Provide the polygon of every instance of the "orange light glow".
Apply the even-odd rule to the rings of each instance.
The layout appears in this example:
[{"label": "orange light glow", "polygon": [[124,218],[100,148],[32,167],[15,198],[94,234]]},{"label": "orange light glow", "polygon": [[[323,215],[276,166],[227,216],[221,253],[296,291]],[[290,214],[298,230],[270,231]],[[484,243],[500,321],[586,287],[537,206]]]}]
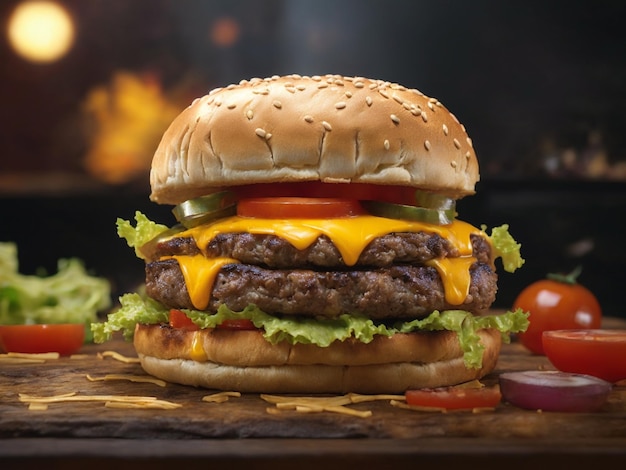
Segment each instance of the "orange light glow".
[{"label": "orange light glow", "polygon": [[240,30],[239,23],[235,20],[228,17],[223,17],[216,20],[213,24],[210,31],[210,39],[215,45],[223,47],[229,47],[235,44],[239,40]]},{"label": "orange light glow", "polygon": [[66,54],[74,42],[75,30],[72,18],[63,7],[53,1],[26,1],[17,6],[9,19],[7,32],[10,43],[17,53],[26,59],[35,62],[43,63],[56,61]]}]

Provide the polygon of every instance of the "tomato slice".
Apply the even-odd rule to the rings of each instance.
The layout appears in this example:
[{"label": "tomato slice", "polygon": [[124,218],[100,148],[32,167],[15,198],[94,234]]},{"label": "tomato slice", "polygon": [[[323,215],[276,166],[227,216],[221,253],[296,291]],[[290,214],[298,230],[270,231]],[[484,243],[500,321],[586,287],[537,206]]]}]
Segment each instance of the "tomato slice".
[{"label": "tomato slice", "polygon": [[191,319],[183,312],[177,309],[171,309],[169,313],[169,323],[172,328],[178,328],[193,331],[199,330],[199,327],[193,323]]},{"label": "tomato slice", "polygon": [[42,353],[57,352],[61,355],[69,355],[74,353],[80,349],[84,342],[85,336],[85,324],[35,324],[33,325],[8,325],[0,326],[0,348],[8,352],[31,353]]},{"label": "tomato slice", "polygon": [[406,401],[409,405],[454,410],[480,408],[492,408],[498,405],[501,400],[501,394],[498,386],[475,388],[463,387],[456,386],[454,387],[448,387],[429,389],[418,389],[406,391],[405,396]]},{"label": "tomato slice", "polygon": [[349,199],[327,198],[276,197],[269,198],[257,198],[241,199],[238,204],[237,209],[238,215],[244,217],[250,217],[274,219],[291,218],[320,218],[325,219],[329,218],[348,217],[365,213],[357,200]]},{"label": "tomato slice", "polygon": [[224,320],[221,324],[216,327],[219,329],[242,330],[254,330],[258,329],[251,320],[247,319],[230,319],[228,320]]},{"label": "tomato slice", "polygon": [[614,383],[626,378],[626,330],[596,329],[577,329],[573,330],[555,330],[543,332],[543,348],[550,362],[560,371],[591,375]]},{"label": "tomato slice", "polygon": [[374,200],[400,204],[415,205],[416,201],[416,189],[412,187],[356,183],[324,183],[317,181],[310,182],[274,183],[245,185],[227,188],[237,194],[238,198],[283,197],[333,198],[359,200]]}]

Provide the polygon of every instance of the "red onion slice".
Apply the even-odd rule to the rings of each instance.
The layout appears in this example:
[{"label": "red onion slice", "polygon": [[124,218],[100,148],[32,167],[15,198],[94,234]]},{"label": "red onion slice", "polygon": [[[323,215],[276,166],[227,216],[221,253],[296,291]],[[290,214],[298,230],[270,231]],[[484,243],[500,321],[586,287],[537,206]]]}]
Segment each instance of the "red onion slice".
[{"label": "red onion slice", "polygon": [[612,389],[612,384],[601,379],[587,375],[553,371],[522,371],[501,374],[499,379],[501,392],[504,400],[517,407],[535,410],[569,412],[586,412],[598,410],[606,401]]}]

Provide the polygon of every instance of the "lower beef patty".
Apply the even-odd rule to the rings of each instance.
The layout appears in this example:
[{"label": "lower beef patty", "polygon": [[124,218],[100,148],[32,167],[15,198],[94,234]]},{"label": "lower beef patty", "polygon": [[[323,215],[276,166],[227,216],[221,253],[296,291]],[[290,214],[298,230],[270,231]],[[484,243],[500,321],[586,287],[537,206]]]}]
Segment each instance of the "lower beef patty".
[{"label": "lower beef patty", "polygon": [[[225,304],[233,310],[238,311],[253,303],[267,313],[278,314],[334,317],[344,313],[360,313],[373,319],[418,318],[427,315],[433,311],[460,308],[474,312],[487,309],[494,301],[497,288],[497,276],[487,263],[477,262],[470,268],[471,282],[469,293],[463,305],[450,305],[445,301],[443,285],[436,269],[424,266],[400,265],[382,268],[355,269],[342,271],[320,271],[308,269],[285,270],[265,268],[246,264],[231,264],[223,266],[216,279],[207,311],[215,312],[220,304]],[[179,265],[174,259],[153,262],[146,264],[146,290],[148,295],[170,308],[193,308]]]}]

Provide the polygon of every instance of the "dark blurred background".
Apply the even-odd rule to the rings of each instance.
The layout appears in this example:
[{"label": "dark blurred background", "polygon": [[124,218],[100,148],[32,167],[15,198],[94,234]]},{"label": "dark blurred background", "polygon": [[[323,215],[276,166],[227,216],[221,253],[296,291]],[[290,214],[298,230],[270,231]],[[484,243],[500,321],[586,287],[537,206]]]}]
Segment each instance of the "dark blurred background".
[{"label": "dark blurred background", "polygon": [[620,297],[626,264],[624,217],[626,208],[626,2],[619,0],[526,1],[316,0],[60,0],[53,2],[2,0],[0,6],[0,240],[18,243],[21,270],[28,274],[41,267],[53,272],[60,257],[81,257],[92,272],[112,280],[115,295],[135,287],[143,278],[143,265],[115,234],[116,217],[131,218],[137,209],[167,224],[174,221],[169,209],[149,202],[148,168],[159,137],[172,118],[196,96],[241,79],[291,73],[361,75],[400,83],[440,99],[466,126],[478,152],[482,172],[476,195],[459,202],[460,217],[476,225],[509,223],[514,236],[521,242],[526,264],[516,275],[502,274],[496,307],[508,308],[521,288],[549,272],[566,272],[582,264],[581,282],[595,291],[608,315],[626,316]]}]

